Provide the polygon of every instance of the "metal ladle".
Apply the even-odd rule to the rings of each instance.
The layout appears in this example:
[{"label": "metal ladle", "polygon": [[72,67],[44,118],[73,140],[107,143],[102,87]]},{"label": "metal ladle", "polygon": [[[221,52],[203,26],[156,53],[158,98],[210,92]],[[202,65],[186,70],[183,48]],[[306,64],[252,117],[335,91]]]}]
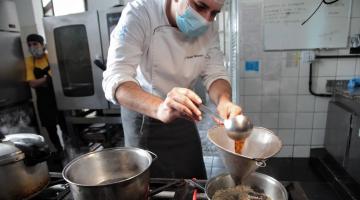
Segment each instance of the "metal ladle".
[{"label": "metal ladle", "polygon": [[214,112],[209,108],[202,104],[198,107],[201,111],[211,115],[223,121],[225,129],[227,130],[226,132],[229,137],[234,140],[240,140],[245,138],[250,135],[251,132],[253,128],[253,124],[247,116],[241,114],[229,119],[224,119]]}]

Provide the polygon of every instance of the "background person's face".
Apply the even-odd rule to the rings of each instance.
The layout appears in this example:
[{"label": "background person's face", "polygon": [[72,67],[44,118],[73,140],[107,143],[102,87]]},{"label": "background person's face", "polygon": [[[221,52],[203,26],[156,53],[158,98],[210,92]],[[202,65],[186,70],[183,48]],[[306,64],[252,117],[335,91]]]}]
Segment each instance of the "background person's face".
[{"label": "background person's face", "polygon": [[44,45],[38,42],[34,41],[29,41],[28,44],[29,51],[31,55],[37,58],[41,58],[44,54]]},{"label": "background person's face", "polygon": [[30,41],[27,43],[29,48],[44,48],[44,47],[41,43],[34,41]]}]

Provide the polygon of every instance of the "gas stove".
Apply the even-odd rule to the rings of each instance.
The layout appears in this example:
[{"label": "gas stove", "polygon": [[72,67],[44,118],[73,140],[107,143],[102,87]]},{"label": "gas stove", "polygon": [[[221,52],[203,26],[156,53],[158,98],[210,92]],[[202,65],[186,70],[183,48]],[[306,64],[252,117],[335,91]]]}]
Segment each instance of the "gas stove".
[{"label": "gas stove", "polygon": [[[149,200],[154,200],[158,199],[167,200],[198,200],[207,199],[204,189],[207,180],[176,179],[158,178],[151,178],[150,183],[150,196]],[[51,180],[47,188],[42,191],[30,200],[73,200],[70,190],[66,182],[62,177],[60,173],[50,173]],[[308,200],[308,199],[300,184],[297,182],[290,182],[286,181],[281,183],[285,186],[289,196],[289,200]]]}]

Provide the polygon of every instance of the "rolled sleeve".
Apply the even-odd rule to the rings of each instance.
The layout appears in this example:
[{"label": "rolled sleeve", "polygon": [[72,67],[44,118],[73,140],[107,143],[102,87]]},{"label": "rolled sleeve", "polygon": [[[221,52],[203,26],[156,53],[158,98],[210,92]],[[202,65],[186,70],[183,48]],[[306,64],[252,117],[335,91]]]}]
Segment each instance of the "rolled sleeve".
[{"label": "rolled sleeve", "polygon": [[201,74],[201,77],[207,90],[209,90],[210,87],[213,82],[220,79],[226,80],[230,85],[231,83],[225,67],[224,66],[224,58],[223,54],[220,49],[219,37],[218,36],[217,31],[214,31],[214,36],[212,41],[207,52],[206,59],[206,65],[203,70]]},{"label": "rolled sleeve", "polygon": [[136,69],[140,63],[143,52],[146,24],[146,17],[142,16],[144,12],[139,11],[135,4],[128,4],[124,10],[120,19],[115,29],[111,34],[109,50],[108,49],[107,68],[103,74],[103,79],[102,84],[106,99],[115,104],[118,103],[115,96],[116,89],[123,83],[126,82],[131,81],[139,84],[135,77],[136,77]]}]

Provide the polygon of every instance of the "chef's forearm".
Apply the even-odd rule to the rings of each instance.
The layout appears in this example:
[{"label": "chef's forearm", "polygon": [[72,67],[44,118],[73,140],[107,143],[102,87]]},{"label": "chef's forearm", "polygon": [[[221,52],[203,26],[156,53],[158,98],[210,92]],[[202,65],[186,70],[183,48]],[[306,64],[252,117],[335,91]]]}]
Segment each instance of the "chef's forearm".
[{"label": "chef's forearm", "polygon": [[145,91],[137,84],[133,82],[129,81],[129,82],[122,83],[116,90],[115,95],[117,100],[119,104],[137,112],[144,114],[153,118],[157,118],[157,110],[159,106],[163,100],[160,98],[149,93]]},{"label": "chef's forearm", "polygon": [[222,79],[218,79],[211,84],[209,88],[209,95],[212,101],[217,105],[222,101],[230,101],[231,103],[231,86],[228,81]]}]

